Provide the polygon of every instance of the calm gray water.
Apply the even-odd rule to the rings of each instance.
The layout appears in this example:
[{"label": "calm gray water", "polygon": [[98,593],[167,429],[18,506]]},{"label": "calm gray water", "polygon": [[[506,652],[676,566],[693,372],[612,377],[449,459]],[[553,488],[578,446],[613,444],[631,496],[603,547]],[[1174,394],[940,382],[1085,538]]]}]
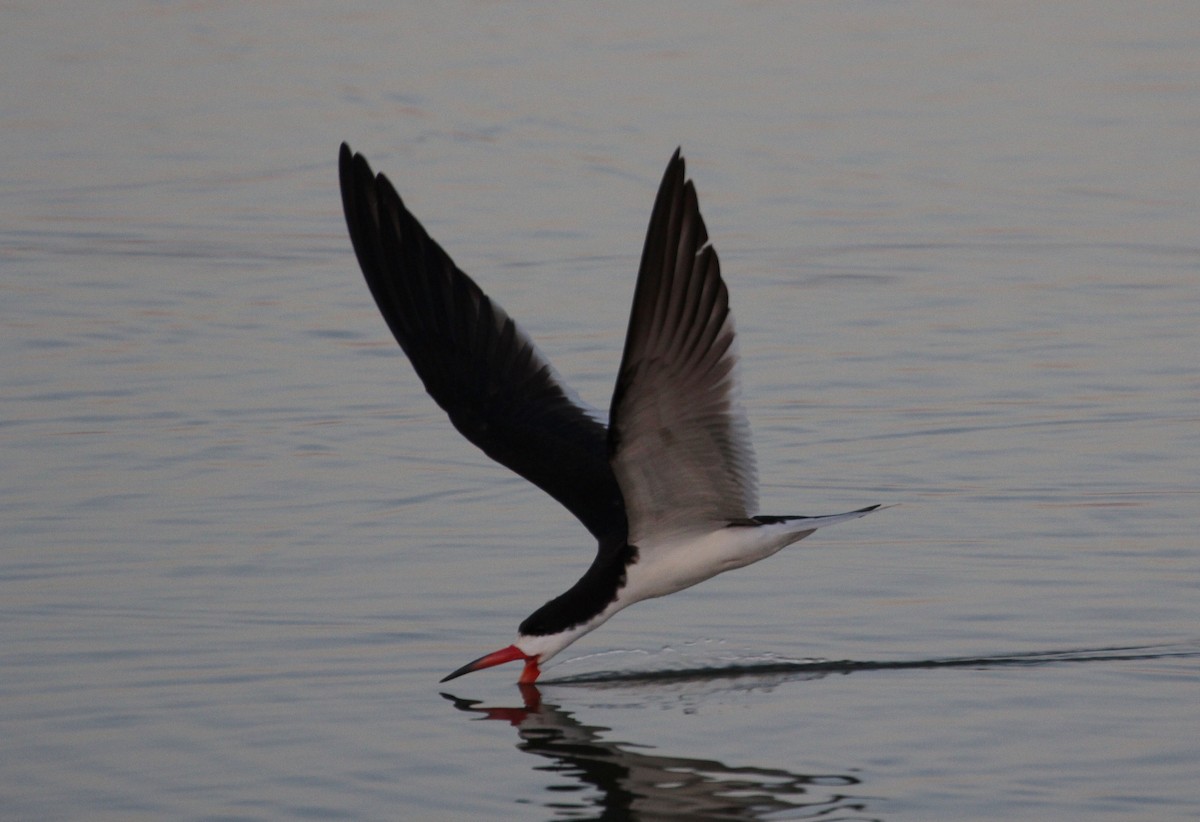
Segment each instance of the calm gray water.
[{"label": "calm gray water", "polygon": [[[1192,3],[928,3],[571,5],[103,3],[6,3],[0,13],[0,461],[0,817],[6,820],[605,819],[1165,820],[1200,816],[1200,360],[1200,14]],[[615,375],[643,232],[661,171],[681,143],[733,295],[767,512],[824,514],[881,502],[895,507],[826,531],[766,562],[627,612],[559,657],[538,692],[518,692],[513,666],[438,685],[443,674],[510,641],[521,618],[574,581],[591,557],[587,534],[557,505],[465,444],[422,391],[362,285],[341,219],[335,153],[342,139],[368,154],[454,256],[528,330],[583,397],[604,408]]]}]

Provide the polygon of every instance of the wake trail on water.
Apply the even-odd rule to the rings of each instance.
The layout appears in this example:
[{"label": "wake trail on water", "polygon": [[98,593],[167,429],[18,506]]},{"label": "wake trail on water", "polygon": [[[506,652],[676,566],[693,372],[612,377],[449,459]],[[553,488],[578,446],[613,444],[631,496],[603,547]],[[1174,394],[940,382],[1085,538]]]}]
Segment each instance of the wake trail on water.
[{"label": "wake trail on water", "polygon": [[[1200,639],[1190,642],[1147,645],[1112,646],[905,660],[838,660],[769,658],[765,660],[760,656],[744,661],[683,667],[630,670],[605,670],[554,677],[543,680],[540,685],[592,686],[645,684],[724,680],[753,677],[814,678],[830,675],[903,670],[933,670],[947,668],[968,668],[987,669],[1041,666],[1072,663],[1090,663],[1161,660],[1200,657]],[[647,661],[654,662],[653,654]]]}]

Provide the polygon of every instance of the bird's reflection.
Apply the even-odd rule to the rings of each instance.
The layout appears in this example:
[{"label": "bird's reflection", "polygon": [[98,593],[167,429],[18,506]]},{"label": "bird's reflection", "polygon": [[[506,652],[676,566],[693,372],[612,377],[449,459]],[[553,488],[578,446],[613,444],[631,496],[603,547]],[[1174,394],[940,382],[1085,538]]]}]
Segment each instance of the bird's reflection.
[{"label": "bird's reflection", "polygon": [[[741,820],[780,819],[865,820],[876,818],[868,815],[864,800],[853,796],[860,780],[849,774],[799,774],[784,770],[730,765],[715,760],[657,755],[645,744],[604,739],[607,728],[584,724],[559,706],[543,701],[537,686],[522,685],[522,706],[485,706],[480,702],[442,694],[460,711],[478,715],[479,719],[505,721],[518,730],[518,749],[547,761],[534,767],[571,779],[570,785],[554,787],[546,804],[552,818],[580,818],[581,813],[590,811],[597,820],[702,819]],[[570,791],[584,791],[592,787],[598,795],[569,802]]]},{"label": "bird's reflection", "polygon": [[[482,719],[506,721],[518,730],[517,749],[545,760],[535,768],[571,779],[570,784],[554,786],[545,805],[553,818],[758,820],[763,819],[813,819],[863,822],[878,818],[868,806],[859,778],[852,774],[803,774],[784,770],[731,765],[714,760],[656,755],[649,743],[606,740],[607,728],[585,724],[557,705],[544,702],[536,685],[521,686],[522,705],[494,706],[443,694],[457,709]],[[1200,657],[1200,641],[1156,645],[1095,647],[963,657],[884,661],[748,661],[716,667],[638,671],[601,671],[556,678],[545,685],[594,689],[652,687],[656,692],[679,687],[709,697],[729,686],[741,691],[772,689],[784,683],[869,671],[878,672],[918,669],[970,668],[985,669]],[[584,792],[590,788],[598,793],[570,802],[571,791]]]}]

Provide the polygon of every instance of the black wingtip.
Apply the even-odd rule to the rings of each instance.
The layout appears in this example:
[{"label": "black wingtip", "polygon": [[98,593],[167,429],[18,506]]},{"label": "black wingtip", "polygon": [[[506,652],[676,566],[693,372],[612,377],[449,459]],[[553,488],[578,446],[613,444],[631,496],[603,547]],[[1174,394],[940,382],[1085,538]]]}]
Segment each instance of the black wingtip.
[{"label": "black wingtip", "polygon": [[681,176],[686,176],[686,161],[682,154],[682,147],[678,145],[667,166],[665,177],[669,177],[676,172]]}]

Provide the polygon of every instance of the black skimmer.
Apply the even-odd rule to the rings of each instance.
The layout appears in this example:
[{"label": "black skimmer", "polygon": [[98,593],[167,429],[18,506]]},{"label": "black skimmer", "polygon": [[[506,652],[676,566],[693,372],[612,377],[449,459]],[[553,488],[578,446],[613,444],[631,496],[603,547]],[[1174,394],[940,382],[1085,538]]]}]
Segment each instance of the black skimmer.
[{"label": "black skimmer", "polygon": [[408,210],[389,181],[343,143],[340,153],[340,180],[345,214],[353,246],[370,290],[389,327],[431,395],[462,434],[491,457],[550,494],[576,516],[598,541],[597,557],[576,584],[525,618],[512,645],[468,663],[441,681],[510,661],[524,661],[519,683],[534,683],[544,662],[633,603],[683,590],[718,574],[759,561],[823,527],[866,515],[879,505],[828,517],[758,515],[756,469],[746,416],[738,401],[734,326],[726,288],[679,149],[669,162],[652,212],[641,261],[623,354],[607,421],[580,402],[518,325],[463,272]]}]

